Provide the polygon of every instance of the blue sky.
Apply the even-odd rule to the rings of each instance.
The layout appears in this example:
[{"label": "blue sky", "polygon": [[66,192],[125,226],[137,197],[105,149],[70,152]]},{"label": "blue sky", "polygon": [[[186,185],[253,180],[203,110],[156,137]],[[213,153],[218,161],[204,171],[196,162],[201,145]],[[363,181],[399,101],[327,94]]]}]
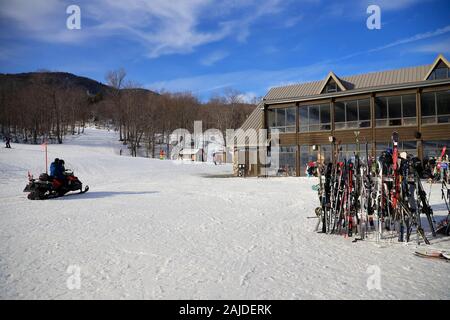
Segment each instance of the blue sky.
[{"label": "blue sky", "polygon": [[[122,67],[127,70],[128,78],[150,89],[177,91],[191,91],[204,100],[229,88],[240,90],[245,98],[263,96],[271,86],[323,79],[331,69],[339,76],[432,63],[439,52],[450,58],[450,5],[448,0],[383,0],[375,1],[275,0],[226,0],[222,1],[202,0],[78,0],[0,0],[0,73],[13,73],[33,71],[40,69],[70,72],[104,82],[104,75],[109,70]],[[66,8],[73,3],[81,8],[82,30],[67,30],[66,25]],[[381,6],[382,30],[370,30],[366,27],[367,7],[372,3]]]}]

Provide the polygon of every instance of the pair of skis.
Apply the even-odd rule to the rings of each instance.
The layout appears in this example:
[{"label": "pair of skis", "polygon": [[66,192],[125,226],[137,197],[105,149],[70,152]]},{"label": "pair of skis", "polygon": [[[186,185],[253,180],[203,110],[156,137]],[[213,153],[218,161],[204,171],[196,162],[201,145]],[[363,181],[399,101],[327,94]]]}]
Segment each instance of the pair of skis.
[{"label": "pair of skis", "polygon": [[425,258],[438,259],[447,260],[445,261],[450,261],[450,249],[449,251],[443,250],[429,249],[425,248],[423,249],[418,249],[413,253],[417,256]]},{"label": "pair of skis", "polygon": [[[366,141],[366,163],[361,163],[359,139],[359,132],[355,132],[356,142],[356,148],[354,161],[339,162],[337,150],[334,163],[320,166],[319,181],[319,196],[321,204],[316,213],[320,215],[316,231],[321,223],[323,233],[334,233],[343,231],[347,237],[352,237],[357,233],[360,237],[359,241],[364,239],[369,228],[375,229],[373,217],[376,211],[378,219],[377,231],[378,231],[377,239],[380,240],[384,229],[398,231],[398,240],[404,242],[406,232],[406,241],[409,241],[412,229],[415,225],[418,234],[427,244],[429,242],[421,226],[420,219],[420,213],[425,213],[434,236],[433,214],[416,169],[410,170],[411,158],[404,152],[400,158],[398,149],[399,135],[395,131],[392,136],[393,149],[389,156],[378,162],[379,175],[377,188],[373,187],[371,162],[369,156],[368,144]],[[414,179],[410,178],[413,172]]]}]

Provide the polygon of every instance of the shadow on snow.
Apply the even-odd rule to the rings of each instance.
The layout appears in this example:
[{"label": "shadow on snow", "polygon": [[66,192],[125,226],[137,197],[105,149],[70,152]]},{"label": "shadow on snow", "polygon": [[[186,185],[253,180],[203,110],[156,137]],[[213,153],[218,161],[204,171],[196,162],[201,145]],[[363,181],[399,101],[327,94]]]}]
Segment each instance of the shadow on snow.
[{"label": "shadow on snow", "polygon": [[156,194],[160,192],[154,191],[150,191],[146,192],[146,191],[141,192],[121,191],[114,192],[110,191],[100,192],[92,192],[90,191],[84,194],[69,194],[60,198],[54,199],[63,201],[68,200],[92,199],[108,198],[111,197],[126,195],[145,195]]}]

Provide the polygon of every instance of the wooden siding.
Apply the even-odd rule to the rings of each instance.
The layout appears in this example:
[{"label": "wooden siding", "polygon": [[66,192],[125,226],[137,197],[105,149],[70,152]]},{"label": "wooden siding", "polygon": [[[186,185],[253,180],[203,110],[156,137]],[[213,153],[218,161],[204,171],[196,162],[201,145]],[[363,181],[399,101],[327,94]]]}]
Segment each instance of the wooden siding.
[{"label": "wooden siding", "polygon": [[389,91],[375,93],[375,96],[378,97],[384,97],[395,96],[404,95],[415,94],[417,91],[417,89],[411,89],[407,90],[403,90]]},{"label": "wooden siding", "polygon": [[282,103],[280,104],[272,104],[267,106],[268,109],[278,109],[285,108],[296,107],[297,105],[297,103]]},{"label": "wooden siding", "polygon": [[373,140],[372,135],[372,131],[371,127],[366,129],[359,129],[340,131],[335,131],[334,135],[336,139],[336,141],[341,141],[342,144],[350,144],[355,143],[356,138],[354,132],[356,131],[360,131],[359,138],[360,143],[370,142]]},{"label": "wooden siding", "polygon": [[[374,134],[371,128],[337,131],[333,133],[331,131],[327,132],[301,133],[297,134],[293,133],[285,134],[280,134],[280,146],[300,145],[329,144],[329,138],[331,135],[343,144],[350,144],[355,143],[355,131],[360,131],[359,138],[360,143],[369,142],[386,142],[391,140],[392,134],[394,131],[398,132],[401,140],[406,141],[417,141],[416,137],[417,131],[415,126],[410,127],[399,127],[375,128]],[[444,124],[440,125],[422,126],[422,140],[435,140],[450,139],[450,124]]]},{"label": "wooden siding", "polygon": [[450,85],[440,85],[442,86],[430,87],[421,89],[421,92],[431,92],[435,91],[450,90]]},{"label": "wooden siding", "polygon": [[289,145],[297,145],[297,134],[295,133],[283,133],[285,134],[280,134],[280,145],[286,146]]},{"label": "wooden siding", "polygon": [[336,102],[341,102],[357,100],[369,99],[371,96],[371,94],[358,94],[360,95],[355,95],[343,97],[332,99]]},{"label": "wooden siding", "polygon": [[329,140],[329,136],[332,135],[331,131],[326,131],[328,132],[323,132],[303,133],[299,133],[298,136],[298,141],[299,145],[310,145],[319,144],[317,145],[324,144],[330,144]]},{"label": "wooden siding", "polygon": [[316,105],[323,104],[328,104],[332,102],[332,99],[330,98],[326,99],[324,99],[309,101],[301,102],[297,104],[301,107],[304,106]]},{"label": "wooden siding", "polygon": [[422,126],[421,130],[422,136],[422,140],[426,141],[429,140],[446,140],[450,139],[450,124],[437,124],[435,125],[426,125]]},{"label": "wooden siding", "polygon": [[398,127],[376,128],[375,131],[375,141],[378,142],[384,142],[391,141],[392,135],[394,131],[398,132],[399,134],[400,141],[407,141],[416,140],[415,136],[416,136],[417,129],[416,125],[411,127]]}]

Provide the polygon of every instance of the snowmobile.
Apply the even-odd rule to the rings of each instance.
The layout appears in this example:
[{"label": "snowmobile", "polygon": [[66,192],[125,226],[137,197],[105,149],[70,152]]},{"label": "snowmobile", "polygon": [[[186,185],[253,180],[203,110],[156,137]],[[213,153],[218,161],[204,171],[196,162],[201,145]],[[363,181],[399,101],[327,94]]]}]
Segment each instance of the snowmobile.
[{"label": "snowmobile", "polygon": [[89,190],[89,186],[86,186],[83,190],[82,182],[74,175],[73,171],[67,170],[64,173],[65,178],[64,182],[49,175],[45,173],[41,174],[38,179],[34,179],[32,175],[29,174],[29,182],[23,191],[29,193],[27,197],[31,200],[43,200],[61,197],[72,191],[80,191],[76,194],[81,194],[85,193]]}]

